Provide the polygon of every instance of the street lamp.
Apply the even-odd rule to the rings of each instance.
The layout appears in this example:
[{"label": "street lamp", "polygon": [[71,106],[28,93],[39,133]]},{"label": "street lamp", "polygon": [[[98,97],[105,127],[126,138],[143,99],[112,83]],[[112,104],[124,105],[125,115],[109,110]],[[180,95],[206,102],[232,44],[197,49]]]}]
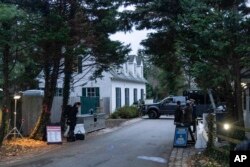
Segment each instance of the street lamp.
[{"label": "street lamp", "polygon": [[16,126],[16,121],[17,107],[17,100],[18,100],[22,97],[18,94],[15,94],[13,98],[15,102],[14,107],[14,127],[13,128],[5,137],[6,139],[9,135],[13,134],[14,136],[15,139],[17,134],[18,135],[20,135],[18,136],[23,137],[19,131]]},{"label": "street lamp", "polygon": [[[17,106],[17,99],[18,101],[21,97],[21,96],[17,94],[15,95],[14,96],[15,103],[14,114],[14,128],[16,129],[17,133],[17,134],[21,134],[20,133],[16,127],[16,116],[17,112],[16,114]],[[14,133],[14,138],[16,138],[16,133]]]},{"label": "street lamp", "polygon": [[235,121],[233,122],[227,122],[223,123],[223,129],[227,131],[230,131],[228,130],[233,129],[234,124],[239,122],[240,121]]},{"label": "street lamp", "polygon": [[231,128],[230,124],[226,123],[223,125],[223,127],[225,130],[229,130]]}]

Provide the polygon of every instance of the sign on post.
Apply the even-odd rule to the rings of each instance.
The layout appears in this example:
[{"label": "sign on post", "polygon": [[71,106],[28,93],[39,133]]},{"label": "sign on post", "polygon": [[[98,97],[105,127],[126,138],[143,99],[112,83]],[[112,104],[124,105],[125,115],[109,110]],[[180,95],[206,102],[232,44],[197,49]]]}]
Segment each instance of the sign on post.
[{"label": "sign on post", "polygon": [[46,131],[47,129],[47,144],[62,144],[61,128],[60,126],[47,126]]},{"label": "sign on post", "polygon": [[179,126],[181,127],[176,126],[175,131],[174,143],[174,147],[185,147],[187,146],[188,134],[188,127],[183,127]]}]

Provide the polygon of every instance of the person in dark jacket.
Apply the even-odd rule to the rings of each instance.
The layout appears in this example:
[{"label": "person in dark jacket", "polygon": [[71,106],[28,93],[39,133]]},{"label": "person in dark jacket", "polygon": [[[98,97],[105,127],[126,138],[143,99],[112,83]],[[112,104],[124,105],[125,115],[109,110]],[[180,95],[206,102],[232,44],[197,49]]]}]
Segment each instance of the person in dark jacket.
[{"label": "person in dark jacket", "polygon": [[183,121],[183,111],[181,106],[181,102],[179,101],[177,101],[177,106],[175,110],[175,115],[174,120],[175,124],[178,123],[182,123]]},{"label": "person in dark jacket", "polygon": [[189,100],[186,104],[186,105],[184,109],[184,121],[183,119],[184,123],[188,124],[192,124],[192,108],[190,103]]},{"label": "person in dark jacket", "polygon": [[77,121],[77,116],[78,110],[81,105],[81,103],[80,102],[76,102],[70,110],[67,115],[67,123],[69,126],[69,131],[67,137],[68,135],[67,140],[68,142],[72,142],[76,140],[75,137],[74,131]]},{"label": "person in dark jacket", "polygon": [[77,116],[78,110],[81,105],[81,104],[80,102],[76,102],[73,106],[71,110],[69,111],[68,116],[68,123],[70,127],[69,131],[70,129],[70,131],[74,131],[76,124],[77,120]]},{"label": "person in dark jacket", "polygon": [[188,130],[190,134],[192,141],[193,142],[195,142],[195,138],[192,132],[191,126],[193,122],[192,117],[192,111],[193,109],[191,105],[191,101],[187,101],[186,105],[184,109],[184,118],[183,123],[184,121],[185,126],[188,126]]}]

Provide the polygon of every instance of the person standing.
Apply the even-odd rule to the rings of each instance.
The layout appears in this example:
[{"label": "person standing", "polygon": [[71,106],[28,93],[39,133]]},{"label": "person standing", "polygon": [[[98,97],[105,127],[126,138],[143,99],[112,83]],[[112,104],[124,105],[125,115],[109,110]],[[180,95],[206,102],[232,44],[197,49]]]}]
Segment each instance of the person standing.
[{"label": "person standing", "polygon": [[187,101],[186,106],[184,109],[184,125],[187,126],[188,126],[188,130],[192,139],[192,142],[195,142],[195,138],[192,132],[191,127],[193,121],[192,120],[192,110],[191,101]]},{"label": "person standing", "polygon": [[183,110],[181,106],[181,102],[179,101],[177,101],[177,106],[175,110],[175,114],[174,121],[175,124],[180,123],[184,122],[183,121]]},{"label": "person standing", "polygon": [[68,120],[67,120],[69,127],[68,139],[71,141],[74,141],[74,131],[77,121],[77,117],[78,109],[80,108],[81,104],[80,102],[76,102],[73,106],[71,110],[69,111],[68,116]]},{"label": "person standing", "polygon": [[185,108],[184,109],[184,123],[189,124],[193,123],[192,122],[192,108],[189,100],[186,104]]}]

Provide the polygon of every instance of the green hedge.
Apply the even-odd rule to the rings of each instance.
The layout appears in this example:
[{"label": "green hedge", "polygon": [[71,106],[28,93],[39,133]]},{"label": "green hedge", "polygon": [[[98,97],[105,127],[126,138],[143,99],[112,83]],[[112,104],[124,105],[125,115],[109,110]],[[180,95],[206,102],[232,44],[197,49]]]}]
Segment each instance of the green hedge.
[{"label": "green hedge", "polygon": [[112,113],[110,117],[113,119],[117,119],[119,118],[126,119],[135,118],[139,116],[139,113],[136,107],[132,106],[125,106],[123,107],[122,107],[118,109],[113,113]]}]

